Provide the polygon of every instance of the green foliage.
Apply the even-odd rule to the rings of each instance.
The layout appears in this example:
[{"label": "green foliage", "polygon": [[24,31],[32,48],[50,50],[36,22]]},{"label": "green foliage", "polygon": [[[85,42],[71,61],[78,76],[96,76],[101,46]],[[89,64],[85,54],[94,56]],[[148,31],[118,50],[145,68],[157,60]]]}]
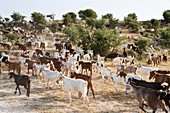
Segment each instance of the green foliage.
[{"label": "green foliage", "polygon": [[132,13],[128,14],[128,16],[124,18],[125,24],[132,32],[137,32],[139,29],[139,24],[137,20],[137,17],[135,13]]},{"label": "green foliage", "polygon": [[80,27],[84,27],[80,25],[75,26],[76,25],[72,25],[70,26],[66,26],[63,31],[63,32],[69,36],[70,37],[70,41],[75,45],[77,45],[78,44],[80,39],[79,40],[80,35],[78,30],[78,26]]},{"label": "green foliage", "polygon": [[13,25],[21,27],[25,25],[23,23],[25,16],[22,16],[19,12],[15,12],[11,15],[12,21],[10,23]]},{"label": "green foliage", "polygon": [[14,22],[18,22],[23,20],[25,17],[26,16],[22,16],[19,12],[15,12],[11,15],[11,19],[12,18]]},{"label": "green foliage", "polygon": [[99,19],[101,20],[96,20],[95,25],[96,29],[101,29],[105,27],[105,20],[103,19]]},{"label": "green foliage", "polygon": [[113,15],[109,13],[107,13],[107,14],[102,16],[102,19],[104,19],[106,23],[105,22],[106,27],[110,28],[111,29],[115,28],[118,22],[118,19],[114,18],[113,19]]},{"label": "green foliage", "polygon": [[170,10],[165,10],[163,13],[163,17],[165,22],[168,23],[170,23]]},{"label": "green foliage", "polygon": [[85,10],[81,10],[78,12],[79,16],[82,20],[85,20],[87,18],[91,18],[89,17],[94,18],[96,19],[97,17],[97,13],[91,9],[87,9]]},{"label": "green foliage", "polygon": [[90,27],[91,27],[92,30],[95,26],[96,24],[96,19],[91,17],[87,17],[86,20],[86,24]]},{"label": "green foliage", "polygon": [[69,25],[76,22],[76,14],[72,12],[68,12],[67,14],[63,15],[63,19],[64,25],[68,26]]},{"label": "green foliage", "polygon": [[121,42],[124,38],[125,37],[119,37],[119,36],[116,30],[109,30],[105,28],[101,29],[96,29],[94,32],[92,40],[91,44],[92,42],[91,48],[93,49],[95,54],[99,54],[98,53],[102,55],[104,55],[108,54],[111,50],[115,51],[120,44]]},{"label": "green foliage", "polygon": [[113,15],[110,13],[108,13],[104,15],[103,14],[102,19],[113,19]]},{"label": "green foliage", "polygon": [[45,17],[46,16],[38,12],[33,12],[31,15],[32,19],[36,29],[39,30],[40,33],[46,26],[46,22],[47,24]]},{"label": "green foliage", "polygon": [[38,12],[33,12],[31,15],[33,21],[35,25],[41,24],[46,25],[45,15],[42,14]]},{"label": "green foliage", "polygon": [[107,54],[112,50],[116,50],[118,46],[119,46],[121,42],[124,38],[125,37],[119,37],[118,32],[115,30],[108,30],[108,29],[104,27],[100,29],[96,29],[90,30],[89,27],[85,27],[81,25],[71,25],[70,27],[66,27],[63,32],[69,36],[70,36],[71,40],[75,45],[83,48],[84,49],[93,49],[95,54],[99,53],[99,54],[103,55]]},{"label": "green foliage", "polygon": [[161,25],[160,20],[155,19],[151,19],[150,23],[151,23],[152,28],[156,29],[160,28]]},{"label": "green foliage", "polygon": [[57,22],[55,21],[53,21],[49,27],[50,29],[53,33],[57,32],[58,28],[59,27]]},{"label": "green foliage", "polygon": [[130,13],[130,15],[129,13],[127,17],[133,19],[133,20],[137,20],[137,15],[134,13]]},{"label": "green foliage", "polygon": [[170,48],[170,28],[163,30],[160,35],[160,39],[158,39],[158,41],[161,46]]},{"label": "green foliage", "polygon": [[109,19],[109,28],[113,29],[114,28],[115,28],[118,23],[118,19],[112,18],[114,19]]},{"label": "green foliage", "polygon": [[149,39],[145,38],[137,38],[139,39],[135,39],[135,45],[139,47],[139,51],[141,52],[146,51],[149,46],[150,46],[150,42]]}]

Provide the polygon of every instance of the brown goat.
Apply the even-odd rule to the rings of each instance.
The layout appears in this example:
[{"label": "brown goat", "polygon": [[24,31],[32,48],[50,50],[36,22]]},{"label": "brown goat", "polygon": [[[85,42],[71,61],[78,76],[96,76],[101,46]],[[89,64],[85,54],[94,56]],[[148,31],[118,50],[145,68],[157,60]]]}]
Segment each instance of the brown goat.
[{"label": "brown goat", "polygon": [[21,45],[18,41],[14,44],[18,46],[18,49],[22,50],[24,53],[27,49],[26,46],[22,44]]},{"label": "brown goat", "polygon": [[6,43],[0,42],[0,44],[3,48],[8,50],[9,52],[11,49],[11,45]]},{"label": "brown goat", "polygon": [[46,44],[43,42],[40,43],[40,48],[44,50],[46,49]]},{"label": "brown goat", "polygon": [[168,59],[166,55],[163,54],[162,62],[163,60],[163,62],[167,62],[168,60],[166,59]]},{"label": "brown goat", "polygon": [[79,61],[79,65],[83,68],[82,69],[81,73],[83,73],[84,68],[85,69],[87,74],[87,68],[90,72],[90,75],[92,75],[92,62],[89,62]]},{"label": "brown goat", "polygon": [[32,75],[34,75],[34,70],[33,65],[34,63],[38,63],[39,65],[39,62],[29,59],[26,59],[26,63],[28,64],[27,70],[28,68],[28,75],[29,73],[30,68],[32,71]]},{"label": "brown goat", "polygon": [[11,70],[16,71],[20,76],[21,70],[21,62],[15,62],[7,61],[5,62],[8,67],[9,71],[9,74]]},{"label": "brown goat", "polygon": [[87,94],[88,96],[89,89],[90,87],[93,95],[93,98],[95,98],[93,87],[92,82],[92,77],[87,75],[79,74],[78,74],[75,72],[71,72],[71,77],[70,75],[71,78],[82,79],[88,82],[88,87],[87,85],[88,91],[87,89]]},{"label": "brown goat", "polygon": [[153,61],[154,66],[156,66],[160,63],[161,59],[161,56],[154,56],[150,59]]},{"label": "brown goat", "polygon": [[159,73],[155,71],[151,71],[150,74],[149,80],[150,79],[155,78],[155,82],[164,83],[165,82],[169,84],[170,84],[170,76],[166,75],[168,73],[163,72],[165,73]]}]

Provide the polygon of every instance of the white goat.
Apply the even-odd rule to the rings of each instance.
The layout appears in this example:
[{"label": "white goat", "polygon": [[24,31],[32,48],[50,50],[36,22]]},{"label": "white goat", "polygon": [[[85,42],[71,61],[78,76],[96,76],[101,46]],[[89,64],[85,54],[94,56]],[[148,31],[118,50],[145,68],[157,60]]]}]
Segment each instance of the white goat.
[{"label": "white goat", "polygon": [[82,101],[84,102],[86,98],[88,103],[89,101],[87,94],[87,88],[88,82],[81,79],[74,79],[67,77],[63,75],[60,77],[60,81],[61,79],[64,83],[64,85],[68,93],[69,99],[71,104],[72,99],[71,98],[71,93],[72,91],[76,91],[78,93],[78,97],[84,100]]},{"label": "white goat", "polygon": [[62,71],[66,74],[64,75],[70,76],[69,73],[69,72],[72,68],[72,63],[68,61],[67,62],[61,61],[61,62],[63,66],[62,68],[63,70]]},{"label": "white goat", "polygon": [[53,71],[46,69],[43,67],[40,69],[40,73],[41,73],[41,71],[44,76],[45,80],[47,83],[47,87],[45,88],[49,88],[49,80],[54,80],[55,81],[59,79],[61,75],[62,74],[58,71]]},{"label": "white goat", "polygon": [[101,62],[104,66],[105,57],[101,57],[98,53],[97,56],[97,62]]},{"label": "white goat", "polygon": [[129,62],[130,66],[132,64],[134,64],[134,57],[130,56],[128,56],[123,59],[127,62]]},{"label": "white goat", "polygon": [[157,67],[147,67],[140,64],[136,67],[138,67],[140,75],[146,79],[146,77],[149,77],[150,76],[150,72],[155,70],[159,70],[158,69]]},{"label": "white goat", "polygon": [[61,57],[59,53],[58,52],[54,52],[53,57],[59,59]]},{"label": "white goat", "polygon": [[115,89],[117,84],[120,85],[126,85],[124,78],[121,77],[116,75],[115,74],[111,72],[110,75],[113,80],[115,84]]},{"label": "white goat", "polygon": [[42,68],[45,68],[50,70],[50,64],[49,63],[47,64],[40,65],[36,63],[34,63],[33,66],[34,70],[33,68],[34,72],[34,76],[35,75],[39,76],[40,72],[41,67]]},{"label": "white goat", "polygon": [[115,58],[114,58],[112,62],[113,66],[114,66],[122,64],[124,59],[122,58],[124,57],[117,57]]},{"label": "white goat", "polygon": [[142,80],[142,77],[138,75],[132,74],[126,74],[126,73],[122,71],[123,72],[119,72],[118,74],[120,77],[124,77],[126,85],[125,88],[126,86],[125,93],[126,94],[127,94],[127,90],[130,90],[130,84],[129,86],[128,81],[131,77],[132,78],[139,80]]},{"label": "white goat", "polygon": [[76,47],[76,51],[75,49],[76,53],[79,53],[82,57],[84,54],[84,50],[82,48],[78,47],[77,49]]},{"label": "white goat", "polygon": [[86,61],[90,61],[91,59],[91,58],[90,54],[87,54],[83,55],[83,60]]},{"label": "white goat", "polygon": [[104,79],[104,77],[106,74],[109,78],[110,76],[111,70],[108,66],[107,68],[105,67],[98,66],[98,70],[99,70],[102,76],[102,79]]}]

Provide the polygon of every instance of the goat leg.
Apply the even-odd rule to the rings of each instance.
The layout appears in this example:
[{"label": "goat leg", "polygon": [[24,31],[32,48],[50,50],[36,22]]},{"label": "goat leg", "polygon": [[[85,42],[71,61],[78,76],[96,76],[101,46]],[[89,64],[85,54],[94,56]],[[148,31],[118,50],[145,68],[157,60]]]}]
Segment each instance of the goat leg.
[{"label": "goat leg", "polygon": [[18,85],[19,95],[21,95],[21,92],[19,87]]},{"label": "goat leg", "polygon": [[[92,84],[91,85],[91,89],[93,96],[94,99],[95,97],[94,92]],[[88,90],[89,92],[89,87]],[[87,92],[87,94],[88,94],[88,93]]]},{"label": "goat leg", "polygon": [[26,96],[28,96],[29,98],[30,92],[28,88],[27,91]]},{"label": "goat leg", "polygon": [[16,85],[16,88],[14,92],[15,95],[17,92],[18,85],[17,87]]}]

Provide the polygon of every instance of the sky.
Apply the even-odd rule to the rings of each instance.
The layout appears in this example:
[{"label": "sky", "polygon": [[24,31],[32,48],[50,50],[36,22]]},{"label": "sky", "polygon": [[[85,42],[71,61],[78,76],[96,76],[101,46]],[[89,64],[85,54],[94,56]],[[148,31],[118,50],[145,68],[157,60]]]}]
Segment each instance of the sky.
[{"label": "sky", "polygon": [[113,14],[113,17],[118,19],[120,20],[124,20],[124,16],[125,17],[130,13],[134,13],[136,14],[139,21],[149,20],[154,19],[163,19],[163,12],[166,10],[170,10],[170,0],[0,0],[0,16],[9,18],[12,13],[15,12],[19,12],[21,15],[26,16],[27,19],[31,19],[31,13],[35,12],[39,12],[45,15],[51,14],[55,14],[55,19],[61,20],[63,15],[69,12],[74,12],[77,16],[78,17],[78,12],[81,10],[90,9],[94,10],[97,14],[99,19],[100,18],[107,13],[109,13]]}]

